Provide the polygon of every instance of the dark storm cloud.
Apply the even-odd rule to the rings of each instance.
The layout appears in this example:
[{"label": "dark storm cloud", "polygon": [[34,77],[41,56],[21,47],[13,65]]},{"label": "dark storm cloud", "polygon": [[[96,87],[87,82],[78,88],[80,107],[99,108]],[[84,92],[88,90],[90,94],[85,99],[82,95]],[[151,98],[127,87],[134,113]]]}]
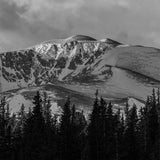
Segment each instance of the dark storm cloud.
[{"label": "dark storm cloud", "polygon": [[135,44],[139,44],[160,47],[160,29],[159,27],[160,23],[159,19],[160,7],[160,1],[158,0],[112,0],[0,0],[0,46],[1,50],[12,50],[29,46],[37,43],[43,41],[55,38],[65,38],[74,34],[86,34],[92,36],[96,38],[105,38],[109,37],[126,43]]}]

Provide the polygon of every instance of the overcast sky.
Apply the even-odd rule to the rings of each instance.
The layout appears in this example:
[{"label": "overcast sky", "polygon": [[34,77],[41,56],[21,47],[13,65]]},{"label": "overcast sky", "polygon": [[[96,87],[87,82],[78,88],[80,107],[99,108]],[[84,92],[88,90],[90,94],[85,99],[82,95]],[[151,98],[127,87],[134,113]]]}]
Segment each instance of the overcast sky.
[{"label": "overcast sky", "polygon": [[5,51],[28,47],[43,41],[52,39],[63,38],[76,34],[85,34],[93,37],[98,39],[107,38],[111,38],[129,44],[138,44],[152,46],[160,48],[160,0],[0,0],[0,51]]}]

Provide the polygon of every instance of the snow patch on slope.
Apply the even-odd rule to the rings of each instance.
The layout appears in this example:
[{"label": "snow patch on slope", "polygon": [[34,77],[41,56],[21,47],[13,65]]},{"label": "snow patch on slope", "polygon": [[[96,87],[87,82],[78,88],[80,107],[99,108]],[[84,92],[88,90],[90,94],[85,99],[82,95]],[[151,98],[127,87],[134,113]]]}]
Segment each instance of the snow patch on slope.
[{"label": "snow patch on slope", "polygon": [[7,103],[8,103],[11,109],[11,113],[17,113],[20,109],[23,103],[25,107],[25,110],[28,111],[29,107],[32,107],[33,105],[31,101],[30,100],[26,100],[23,95],[17,94],[19,95],[14,95],[14,96],[9,98],[8,100],[7,98]]},{"label": "snow patch on slope", "polygon": [[133,98],[128,98],[128,103],[131,108],[133,105],[137,105],[136,106],[138,110],[143,107],[145,106],[145,104]]},{"label": "snow patch on slope", "polygon": [[[30,89],[24,89],[20,90],[15,93],[10,95],[10,96],[7,100],[7,104],[9,104],[10,110],[11,113],[15,113],[19,112],[19,111],[23,103],[25,107],[25,111],[29,112],[28,111],[29,108],[33,108],[33,100],[31,99],[26,98],[23,94],[24,92],[28,92],[29,95],[30,92],[34,92],[37,93],[35,92],[41,88],[37,87]],[[62,110],[60,106],[59,107],[56,101],[55,102],[55,98],[56,98],[54,93],[48,92],[47,95],[48,95],[50,100],[51,100],[51,108],[52,114],[57,115],[58,115],[58,116],[62,114]]]}]

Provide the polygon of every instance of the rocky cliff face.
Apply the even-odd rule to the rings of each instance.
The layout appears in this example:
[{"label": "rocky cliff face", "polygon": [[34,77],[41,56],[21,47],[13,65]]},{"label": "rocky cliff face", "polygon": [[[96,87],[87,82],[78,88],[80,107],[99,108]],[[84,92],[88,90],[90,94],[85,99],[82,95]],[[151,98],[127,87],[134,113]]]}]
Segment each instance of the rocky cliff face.
[{"label": "rocky cliff face", "polygon": [[[95,69],[98,64],[98,60],[100,56],[104,55],[106,50],[109,50],[119,44],[113,42],[113,43],[105,41],[98,41],[90,37],[84,36],[74,36],[60,41],[54,40],[49,42],[45,42],[28,49],[19,51],[2,53],[0,56],[1,66],[1,92],[9,90],[15,89],[32,85],[40,85],[54,82],[55,80],[62,81],[68,81],[73,79],[78,80],[82,80],[88,77],[95,77],[94,73]],[[112,73],[108,70],[104,70],[103,68],[103,73],[99,74]]]}]

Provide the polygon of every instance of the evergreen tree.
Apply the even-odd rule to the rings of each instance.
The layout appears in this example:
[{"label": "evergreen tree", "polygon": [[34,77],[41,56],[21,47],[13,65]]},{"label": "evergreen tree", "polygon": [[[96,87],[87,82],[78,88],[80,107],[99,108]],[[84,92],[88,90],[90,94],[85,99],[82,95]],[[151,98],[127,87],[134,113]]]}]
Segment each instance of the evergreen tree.
[{"label": "evergreen tree", "polygon": [[106,116],[106,159],[110,160],[115,159],[116,159],[116,135],[115,124],[113,112],[113,107],[111,103],[112,102],[110,102],[107,107]]},{"label": "evergreen tree", "polygon": [[157,103],[159,106],[160,102],[160,88],[158,88],[157,91]]},{"label": "evergreen tree", "polygon": [[46,128],[46,139],[48,147],[48,157],[53,159],[53,158],[57,157],[57,142],[58,144],[57,137],[58,139],[57,134],[57,130],[56,126],[57,121],[56,117],[57,119],[56,115],[55,117],[52,117],[51,108],[51,102],[48,98],[48,96],[45,102],[46,104],[43,106],[46,108],[43,108],[43,114],[45,122]]},{"label": "evergreen tree", "polygon": [[48,152],[47,151],[46,132],[46,128],[44,118],[42,114],[41,104],[42,102],[41,97],[39,92],[37,92],[36,97],[35,95],[33,103],[34,105],[32,113],[32,114],[26,121],[26,123],[24,129],[24,134],[23,141],[21,149],[22,149],[22,154],[20,158],[21,159],[29,160],[36,159],[42,160],[46,158]]},{"label": "evergreen tree", "polygon": [[148,111],[148,115],[146,116],[148,116],[147,127],[147,146],[146,153],[147,151],[146,155],[147,155],[149,160],[156,160],[159,152],[158,148],[159,144],[158,145],[159,139],[159,130],[158,113],[156,100],[155,91],[153,88],[152,98],[151,96],[150,106]]},{"label": "evergreen tree", "polygon": [[82,112],[77,111],[75,105],[71,106],[70,98],[68,98],[64,106],[60,121],[58,120],[57,116],[52,116],[51,107],[51,102],[45,92],[42,100],[40,93],[38,91],[34,98],[33,105],[34,103],[33,109],[29,108],[29,112],[25,113],[25,108],[23,103],[18,114],[10,114],[10,109],[6,101],[5,97],[1,99],[0,108],[0,159],[5,160],[51,160],[55,159],[62,160],[137,160],[160,160],[160,115],[159,117],[160,109],[160,91],[153,88],[152,95],[147,97],[145,107],[139,108],[139,114],[137,114],[137,108],[135,104],[130,108],[127,102],[126,104],[124,118],[120,110],[120,108],[116,113],[111,102],[107,104],[103,98],[98,99],[98,89],[96,92],[96,97],[94,101],[92,113],[91,113],[88,127],[86,124],[85,118]]},{"label": "evergreen tree", "polygon": [[99,126],[98,127],[97,138],[99,139],[98,146],[98,159],[105,160],[106,158],[105,151],[106,153],[106,131],[105,133],[106,129],[106,113],[107,103],[103,100],[105,99],[101,98],[98,111],[99,113],[98,117],[97,122]]},{"label": "evergreen tree", "polygon": [[138,145],[137,147],[139,151],[139,159],[142,160],[144,159],[146,154],[147,154],[147,149],[146,151],[147,147],[147,123],[148,119],[147,114],[147,109],[146,107],[142,108],[141,106],[141,109],[139,111],[139,119],[137,125],[137,131],[138,135],[137,139]]},{"label": "evergreen tree", "polygon": [[137,137],[138,133],[137,132],[137,125],[138,119],[136,106],[135,105],[129,110],[128,117],[126,117],[128,120],[126,125],[125,134],[125,141],[126,155],[124,156],[124,160],[129,160],[127,159],[133,160],[138,159],[139,155],[138,151],[137,147],[138,149]]},{"label": "evergreen tree", "polygon": [[121,117],[121,112],[119,108],[117,112],[115,115],[115,139],[116,141],[115,148],[116,146],[115,151],[115,159],[118,160],[122,160],[123,158],[123,154],[125,150],[124,145],[124,140],[125,142],[124,135],[124,119],[122,115]]},{"label": "evergreen tree", "polygon": [[128,118],[129,110],[129,105],[127,101],[126,104],[124,111],[125,115],[125,124],[129,123],[128,122]]},{"label": "evergreen tree", "polygon": [[32,111],[31,107],[29,107],[27,115],[27,119],[29,119],[32,115]]},{"label": "evergreen tree", "polygon": [[5,97],[2,97],[0,107],[0,135],[1,137],[5,137],[5,127],[6,123],[5,118],[5,109],[6,101]]},{"label": "evergreen tree", "polygon": [[63,160],[71,160],[80,159],[81,153],[80,149],[81,147],[80,143],[78,143],[80,139],[79,138],[79,127],[77,127],[77,121],[75,113],[75,107],[73,106],[71,110],[70,103],[70,99],[68,98],[63,108],[63,113],[61,117],[60,132],[61,139],[61,143],[60,150],[61,150],[60,155],[60,159]]},{"label": "evergreen tree", "polygon": [[76,160],[74,159],[80,160],[82,155],[83,145],[84,145],[83,142],[83,132],[82,134],[84,127],[84,122],[85,124],[84,117],[83,112],[77,112],[74,104],[71,109],[71,134],[72,138],[71,139],[71,145],[72,143],[71,147],[72,153],[70,160]]},{"label": "evergreen tree", "polygon": [[61,119],[60,133],[61,135],[61,151],[60,155],[61,153],[60,157],[61,155],[60,159],[63,160],[69,160],[69,158],[71,155],[71,148],[70,150],[71,144],[71,134],[70,136],[71,130],[71,125],[70,127],[71,120],[71,116],[70,103],[70,99],[68,98],[63,108],[63,113]]},{"label": "evergreen tree", "polygon": [[52,119],[51,106],[51,101],[48,99],[47,98],[46,104],[44,110],[44,114],[43,112],[44,116],[45,122],[50,128],[52,123]]},{"label": "evergreen tree", "polygon": [[7,160],[11,158],[10,156],[11,154],[11,128],[9,124],[10,119],[9,115],[10,115],[9,111],[9,107],[7,103],[6,102],[6,97],[2,97],[1,99],[0,108],[0,159],[5,159]]},{"label": "evergreen tree", "polygon": [[88,132],[89,148],[89,159],[92,160],[98,160],[99,158],[98,150],[99,142],[98,135],[99,129],[98,131],[99,127],[98,121],[99,117],[99,101],[96,93],[96,97],[94,103],[92,112],[90,116],[90,123],[88,128]]},{"label": "evergreen tree", "polygon": [[20,133],[18,133],[22,136],[23,136],[24,126],[25,126],[26,118],[25,107],[23,103],[18,114],[18,127],[16,128],[18,128]]},{"label": "evergreen tree", "polygon": [[141,155],[140,159],[145,159],[152,160],[159,159],[159,154],[160,140],[159,133],[160,133],[158,113],[159,99],[159,91],[157,91],[157,98],[155,92],[155,91],[153,88],[152,96],[148,96],[147,99],[145,107],[140,109],[139,119],[138,126],[139,138],[138,136],[140,155]]}]

